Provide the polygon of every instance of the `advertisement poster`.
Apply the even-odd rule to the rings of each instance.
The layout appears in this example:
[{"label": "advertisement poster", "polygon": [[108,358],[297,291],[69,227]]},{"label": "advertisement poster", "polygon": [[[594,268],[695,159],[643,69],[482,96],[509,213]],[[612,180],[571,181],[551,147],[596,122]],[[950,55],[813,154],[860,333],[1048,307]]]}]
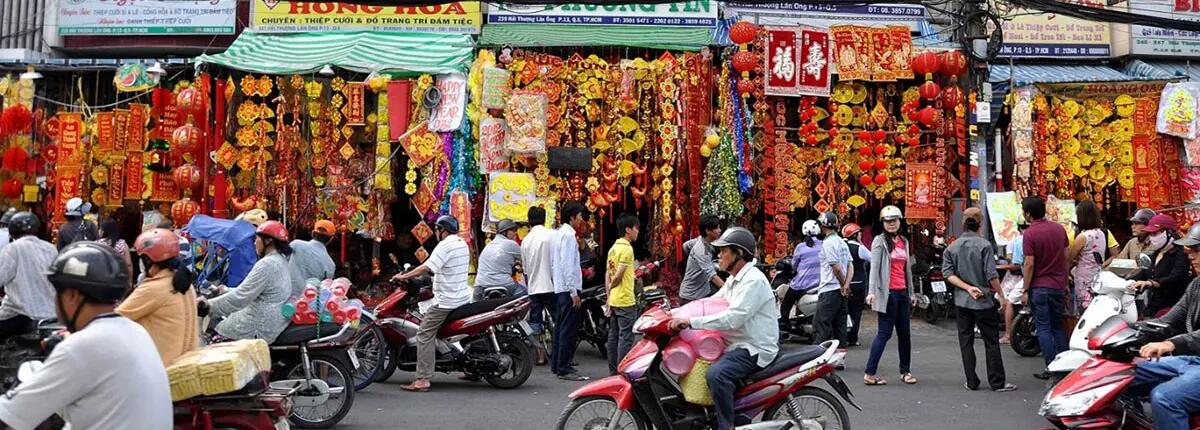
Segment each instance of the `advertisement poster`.
[{"label": "advertisement poster", "polygon": [[987,193],[987,211],[993,235],[997,244],[1003,246],[1013,241],[1019,234],[1018,225],[1023,216],[1022,209],[1016,192]]},{"label": "advertisement poster", "polygon": [[489,3],[487,24],[559,24],[582,25],[633,25],[699,27],[714,27],[717,21],[718,2],[714,0],[695,0],[682,2],[655,4],[614,4],[608,5],[590,4],[529,5],[519,4]]},{"label": "advertisement poster", "polygon": [[259,33],[284,33],[340,31],[421,32],[462,34],[479,34],[482,22],[481,3],[468,1],[426,5],[405,5],[389,6],[358,4],[338,2],[317,2],[274,0],[252,0],[250,29]]},{"label": "advertisement poster", "polygon": [[940,198],[938,190],[935,184],[936,177],[941,169],[936,163],[908,163],[906,167],[905,206],[905,217],[909,219],[938,219],[938,210],[937,203]]},{"label": "advertisement poster", "polygon": [[[1157,28],[1140,25],[1130,25],[1130,47],[1132,55],[1175,56],[1200,56],[1200,32]],[[1193,0],[1130,0],[1129,7],[1140,14],[1167,17],[1181,20],[1200,21],[1200,2]]]},{"label": "advertisement poster", "polygon": [[1082,58],[1103,58],[1111,55],[1111,33],[1109,24],[1047,13],[1034,12],[1023,9],[1013,9],[1012,19],[1002,21],[1004,40],[1000,56],[1011,57]]},{"label": "advertisement poster", "polygon": [[62,0],[58,2],[57,24],[59,36],[100,35],[201,35],[234,34],[238,0],[150,0],[128,1],[94,0]]}]

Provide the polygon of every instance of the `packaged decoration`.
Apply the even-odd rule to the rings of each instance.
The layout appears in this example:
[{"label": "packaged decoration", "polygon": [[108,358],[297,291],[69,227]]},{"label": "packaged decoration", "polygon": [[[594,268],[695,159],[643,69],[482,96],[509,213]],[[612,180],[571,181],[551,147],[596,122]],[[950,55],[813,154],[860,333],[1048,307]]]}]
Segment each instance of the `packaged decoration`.
[{"label": "packaged decoration", "polygon": [[270,369],[270,355],[266,342],[260,339],[237,341],[212,345],[186,353],[167,368],[173,402],[201,395],[216,395],[235,391],[242,388],[256,377]]},{"label": "packaged decoration", "polygon": [[1197,112],[1200,107],[1200,83],[1194,82],[1168,83],[1162,91],[1157,118],[1157,132],[1179,137],[1190,140],[1197,138],[1198,130]]},{"label": "packaged decoration", "polygon": [[506,137],[506,146],[512,152],[525,154],[544,153],[546,149],[547,119],[548,101],[546,95],[527,91],[515,91],[509,99],[506,106],[505,116],[508,126],[508,131]]},{"label": "packaged decoration", "polygon": [[365,305],[358,299],[347,299],[346,295],[352,287],[350,281],[346,278],[320,280],[309,278],[306,282],[306,286],[299,297],[294,297],[281,307],[282,315],[290,319],[293,324],[304,325],[313,325],[319,323],[327,323],[342,324],[349,322],[356,328]]}]

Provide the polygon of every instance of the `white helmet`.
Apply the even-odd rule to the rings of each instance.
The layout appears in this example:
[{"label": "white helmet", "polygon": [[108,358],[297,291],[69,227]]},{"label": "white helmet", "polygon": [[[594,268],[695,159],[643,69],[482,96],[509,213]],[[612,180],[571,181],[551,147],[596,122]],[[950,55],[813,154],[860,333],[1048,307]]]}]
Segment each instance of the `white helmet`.
[{"label": "white helmet", "polygon": [[802,225],[801,233],[805,236],[816,236],[820,234],[820,227],[816,220],[806,220]]},{"label": "white helmet", "polygon": [[893,205],[890,205],[883,208],[880,213],[880,218],[885,221],[888,221],[898,219],[902,219],[903,217],[902,211],[897,207]]}]

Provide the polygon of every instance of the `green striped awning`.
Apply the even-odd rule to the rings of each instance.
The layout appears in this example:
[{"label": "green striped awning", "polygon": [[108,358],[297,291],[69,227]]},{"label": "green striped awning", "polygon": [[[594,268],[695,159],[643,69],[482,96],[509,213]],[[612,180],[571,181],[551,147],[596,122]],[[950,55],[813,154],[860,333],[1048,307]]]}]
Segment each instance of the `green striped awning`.
[{"label": "green striped awning", "polygon": [[615,46],[686,51],[696,51],[713,44],[712,28],[654,26],[647,28],[640,26],[598,25],[520,24],[484,25],[478,42],[482,46],[548,47],[573,46]]},{"label": "green striped awning", "polygon": [[473,59],[474,43],[471,36],[459,34],[365,32],[334,32],[279,34],[261,34],[245,30],[224,53],[198,56],[195,61],[216,64],[235,69],[257,73],[282,74],[309,73],[317,71],[327,65],[364,73],[375,71],[399,74],[445,73],[466,71]]}]

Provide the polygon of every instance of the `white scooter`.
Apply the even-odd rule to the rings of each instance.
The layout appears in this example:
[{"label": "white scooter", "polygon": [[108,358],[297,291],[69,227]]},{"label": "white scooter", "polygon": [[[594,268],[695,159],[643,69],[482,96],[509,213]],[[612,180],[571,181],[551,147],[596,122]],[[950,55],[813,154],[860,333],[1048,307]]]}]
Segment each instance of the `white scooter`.
[{"label": "white scooter", "polygon": [[1100,272],[1092,283],[1091,289],[1093,296],[1091,303],[1080,317],[1069,341],[1069,349],[1055,356],[1054,360],[1047,366],[1047,370],[1052,376],[1051,381],[1055,382],[1082,365],[1100,351],[1088,349],[1088,341],[1093,330],[1102,323],[1111,317],[1118,316],[1128,324],[1138,321],[1138,311],[1136,303],[1137,293],[1130,288],[1134,282],[1128,279],[1140,271],[1150,267],[1151,263],[1150,257],[1144,254],[1139,257],[1135,268],[1132,260],[1115,260],[1108,269]]}]

